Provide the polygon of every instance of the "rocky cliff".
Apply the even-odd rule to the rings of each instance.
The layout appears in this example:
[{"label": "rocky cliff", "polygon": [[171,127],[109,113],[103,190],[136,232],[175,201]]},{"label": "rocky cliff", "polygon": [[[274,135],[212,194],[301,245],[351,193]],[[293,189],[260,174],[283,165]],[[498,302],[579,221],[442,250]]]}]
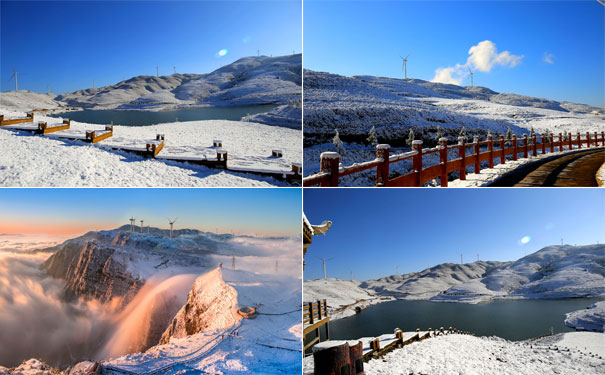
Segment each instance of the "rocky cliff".
[{"label": "rocky cliff", "polygon": [[188,295],[186,304],[180,309],[160,339],[160,344],[165,344],[169,342],[172,337],[180,338],[195,334],[202,331],[213,331],[227,328],[236,323],[239,318],[236,313],[237,303],[237,293],[234,288],[225,283],[222,277],[222,273],[220,269],[216,269],[196,279],[191,290]]}]

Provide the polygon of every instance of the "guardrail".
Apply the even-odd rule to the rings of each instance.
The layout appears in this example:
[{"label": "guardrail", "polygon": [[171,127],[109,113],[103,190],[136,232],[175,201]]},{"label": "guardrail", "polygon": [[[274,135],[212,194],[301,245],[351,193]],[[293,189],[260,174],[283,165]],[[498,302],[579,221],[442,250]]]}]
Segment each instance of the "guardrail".
[{"label": "guardrail", "polygon": [[[441,186],[448,187],[448,174],[459,170],[460,180],[466,180],[466,170],[468,166],[474,165],[474,173],[480,174],[481,162],[488,161],[488,167],[493,169],[495,160],[499,159],[500,164],[506,164],[506,156],[511,155],[513,161],[518,160],[520,153],[522,158],[528,158],[530,154],[537,157],[539,149],[542,154],[551,153],[574,149],[575,145],[579,150],[584,145],[591,147],[605,146],[605,130],[592,136],[588,131],[583,139],[579,131],[575,137],[571,134],[564,136],[561,132],[557,135],[545,134],[538,136],[534,134],[529,138],[526,133],[520,140],[516,135],[512,135],[511,139],[505,139],[502,134],[496,141],[490,134],[485,141],[480,141],[476,135],[471,143],[466,143],[466,137],[458,137],[458,144],[449,146],[447,138],[440,138],[438,146],[430,149],[423,149],[421,140],[414,140],[411,151],[405,153],[390,155],[390,144],[380,144],[376,146],[376,159],[344,167],[340,166],[340,155],[335,152],[325,152],[321,154],[321,161],[320,172],[303,178],[303,186],[311,186],[334,187],[338,186],[340,177],[376,168],[376,186],[387,186],[400,187],[421,186],[425,183],[439,177]],[[390,164],[405,160],[412,160],[412,172],[390,179],[389,174]],[[440,163],[426,167],[423,166],[423,157],[438,152]],[[457,157],[449,160],[448,151],[457,151]],[[468,148],[472,149],[472,153],[467,153]],[[482,146],[485,151],[481,152]]]},{"label": "guardrail", "polygon": [[316,337],[308,343],[304,345],[304,350],[307,350],[308,348],[321,341],[320,334],[320,328],[325,325],[326,339],[330,340],[329,325],[329,316],[326,299],[313,302],[308,302],[303,304],[303,332],[304,338],[313,331],[315,333]]}]

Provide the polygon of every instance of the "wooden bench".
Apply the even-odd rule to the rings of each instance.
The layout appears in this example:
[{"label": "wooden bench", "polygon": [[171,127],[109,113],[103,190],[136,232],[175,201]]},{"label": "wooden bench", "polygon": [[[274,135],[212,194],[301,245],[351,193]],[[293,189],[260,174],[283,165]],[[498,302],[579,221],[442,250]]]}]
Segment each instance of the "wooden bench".
[{"label": "wooden bench", "polygon": [[34,120],[34,112],[29,112],[31,113],[27,113],[27,117],[23,118],[10,119],[4,120],[4,115],[0,115],[0,126],[10,125],[22,123],[33,122]]},{"label": "wooden bench", "polygon": [[105,126],[105,130],[103,131],[86,131],[86,141],[93,143],[96,143],[108,138],[112,136],[113,134],[113,125],[108,125],[110,126]]},{"label": "wooden bench", "polygon": [[69,129],[70,127],[70,121],[68,118],[67,120],[63,120],[63,122],[58,124],[55,124],[50,126],[45,122],[39,122],[38,125],[38,133],[43,135]]}]

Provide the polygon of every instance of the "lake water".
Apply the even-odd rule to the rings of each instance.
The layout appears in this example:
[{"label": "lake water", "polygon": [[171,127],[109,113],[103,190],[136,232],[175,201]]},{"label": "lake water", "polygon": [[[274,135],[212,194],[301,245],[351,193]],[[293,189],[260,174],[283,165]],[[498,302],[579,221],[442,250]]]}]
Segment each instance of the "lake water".
[{"label": "lake water", "polygon": [[374,305],[351,317],[330,322],[331,339],[351,339],[363,337],[373,337],[386,333],[392,333],[395,328],[400,328],[404,331],[413,331],[417,328],[424,330],[429,328],[452,327],[472,332],[479,336],[490,336],[495,335],[510,340],[523,340],[551,333],[551,326],[554,333],[575,331],[564,325],[565,313],[586,308],[603,298],[574,298],[572,299],[546,300],[527,300],[499,301],[474,305],[457,303],[440,303],[424,301],[410,301],[400,300]]},{"label": "lake water", "polygon": [[52,116],[59,117],[68,118],[75,121],[96,124],[109,124],[112,120],[115,125],[140,126],[171,122],[180,121],[215,120],[230,120],[237,121],[248,115],[267,112],[277,107],[277,105],[255,105],[251,106],[190,108],[156,112],[144,111],[99,110],[90,110],[67,112]]}]

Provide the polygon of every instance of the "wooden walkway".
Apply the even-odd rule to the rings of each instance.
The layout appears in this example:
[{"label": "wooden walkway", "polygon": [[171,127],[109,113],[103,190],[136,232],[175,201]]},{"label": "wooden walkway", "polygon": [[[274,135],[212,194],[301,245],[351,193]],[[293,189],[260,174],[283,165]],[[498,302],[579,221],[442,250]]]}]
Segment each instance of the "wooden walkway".
[{"label": "wooden walkway", "polygon": [[507,186],[518,187],[594,187],[598,186],[595,176],[598,170],[605,161],[605,148],[594,149],[594,148],[575,152],[561,156],[550,158],[523,166],[505,175],[500,179],[489,185],[495,187],[503,187]]}]

